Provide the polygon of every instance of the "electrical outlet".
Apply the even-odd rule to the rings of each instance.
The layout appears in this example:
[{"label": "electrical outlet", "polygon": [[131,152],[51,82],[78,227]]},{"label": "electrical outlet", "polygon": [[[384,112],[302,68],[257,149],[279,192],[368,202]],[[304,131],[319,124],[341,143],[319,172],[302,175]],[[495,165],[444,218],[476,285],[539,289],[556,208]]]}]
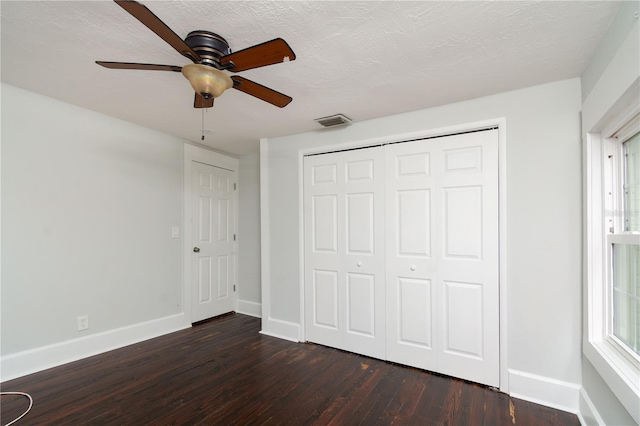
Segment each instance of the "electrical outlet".
[{"label": "electrical outlet", "polygon": [[80,331],[88,329],[89,327],[88,315],[83,315],[85,316],[80,316],[77,318],[78,324],[78,331]]}]

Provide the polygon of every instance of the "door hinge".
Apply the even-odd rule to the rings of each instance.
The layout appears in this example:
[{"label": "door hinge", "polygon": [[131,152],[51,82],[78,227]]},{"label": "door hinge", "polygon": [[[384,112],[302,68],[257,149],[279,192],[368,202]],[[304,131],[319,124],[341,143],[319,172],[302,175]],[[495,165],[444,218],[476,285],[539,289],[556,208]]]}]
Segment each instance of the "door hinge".
[{"label": "door hinge", "polygon": [[237,190],[237,185],[238,184],[234,183],[234,190]]},{"label": "door hinge", "polygon": [[236,241],[236,235],[235,233],[233,237],[234,241]]},{"label": "door hinge", "polygon": [[235,293],[236,289],[236,285],[233,285],[233,290]]}]

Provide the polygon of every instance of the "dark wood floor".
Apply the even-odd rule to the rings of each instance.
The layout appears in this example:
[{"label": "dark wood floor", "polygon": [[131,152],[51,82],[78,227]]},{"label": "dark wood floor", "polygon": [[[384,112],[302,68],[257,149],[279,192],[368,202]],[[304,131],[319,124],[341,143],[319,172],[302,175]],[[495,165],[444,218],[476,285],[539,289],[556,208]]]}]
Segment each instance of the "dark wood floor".
[{"label": "dark wood floor", "polygon": [[[259,334],[260,321],[255,318],[234,314],[203,323],[189,329],[3,383],[1,391],[21,391],[30,393],[35,401],[32,410],[17,425],[51,424],[60,425],[111,424],[115,425],[218,424],[362,425],[389,424],[422,425],[580,425],[575,415],[519,400],[485,387],[312,344],[297,344]],[[19,415],[28,403],[24,397],[2,396],[1,412],[3,425]]]}]

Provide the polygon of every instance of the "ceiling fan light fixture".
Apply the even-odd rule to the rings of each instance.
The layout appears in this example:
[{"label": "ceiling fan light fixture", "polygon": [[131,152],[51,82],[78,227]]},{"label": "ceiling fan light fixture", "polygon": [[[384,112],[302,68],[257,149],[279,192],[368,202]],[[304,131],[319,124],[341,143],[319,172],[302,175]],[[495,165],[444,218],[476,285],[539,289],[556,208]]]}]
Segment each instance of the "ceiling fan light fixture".
[{"label": "ceiling fan light fixture", "polygon": [[219,97],[223,92],[233,86],[233,82],[229,76],[223,72],[215,68],[206,65],[198,64],[189,64],[182,67],[182,73],[189,81],[195,92],[201,95],[206,99]]}]

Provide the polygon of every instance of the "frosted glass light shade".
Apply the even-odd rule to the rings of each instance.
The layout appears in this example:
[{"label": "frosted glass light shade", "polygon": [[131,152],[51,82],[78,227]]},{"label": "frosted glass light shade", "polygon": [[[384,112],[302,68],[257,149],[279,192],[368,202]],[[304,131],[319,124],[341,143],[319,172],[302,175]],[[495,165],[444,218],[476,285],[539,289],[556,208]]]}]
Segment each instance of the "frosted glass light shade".
[{"label": "frosted glass light shade", "polygon": [[182,67],[182,73],[189,81],[196,92],[206,98],[212,97],[215,98],[220,96],[225,90],[233,86],[233,82],[229,76],[223,72],[215,68],[209,66],[198,64],[189,64]]}]

